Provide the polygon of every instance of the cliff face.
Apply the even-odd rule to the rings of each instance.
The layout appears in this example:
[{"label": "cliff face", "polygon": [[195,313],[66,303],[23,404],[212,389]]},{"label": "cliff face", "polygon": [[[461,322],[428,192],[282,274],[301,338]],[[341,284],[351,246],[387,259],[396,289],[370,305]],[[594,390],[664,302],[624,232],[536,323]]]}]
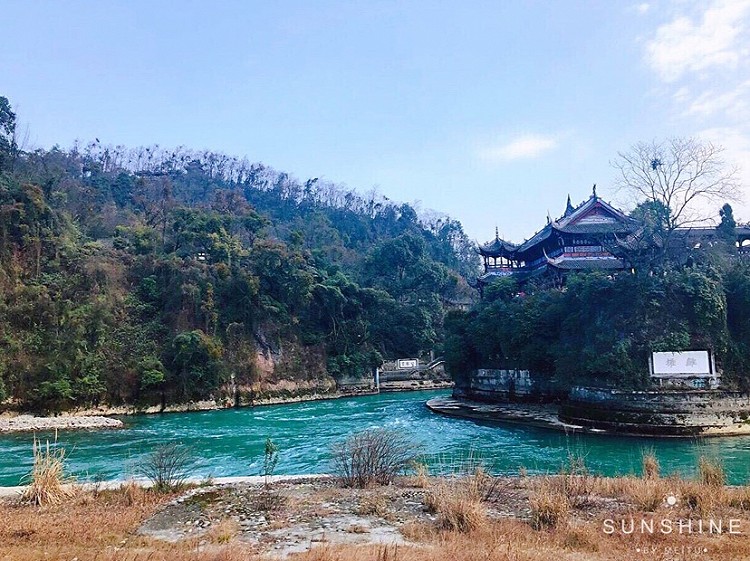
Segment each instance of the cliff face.
[{"label": "cliff face", "polygon": [[[337,390],[337,384],[333,377],[329,375],[326,369],[326,357],[325,348],[321,345],[307,347],[301,346],[297,340],[290,339],[277,346],[272,347],[266,344],[259,347],[254,357],[255,375],[253,380],[239,385],[236,390],[236,405],[246,405],[258,402],[299,398],[307,396],[334,394]],[[266,341],[261,335],[257,340]]]},{"label": "cliff face", "polygon": [[[750,434],[750,397],[745,393],[722,390],[701,390],[671,389],[644,391],[609,389],[579,386],[568,388],[555,386],[548,378],[523,370],[477,369],[458,379],[453,395],[460,402],[452,409],[434,408],[440,412],[490,420],[509,420],[534,424],[535,420],[527,414],[542,402],[549,408],[541,425],[564,430],[578,430],[636,435],[685,437]],[[476,402],[496,404],[497,409],[474,407]]]}]

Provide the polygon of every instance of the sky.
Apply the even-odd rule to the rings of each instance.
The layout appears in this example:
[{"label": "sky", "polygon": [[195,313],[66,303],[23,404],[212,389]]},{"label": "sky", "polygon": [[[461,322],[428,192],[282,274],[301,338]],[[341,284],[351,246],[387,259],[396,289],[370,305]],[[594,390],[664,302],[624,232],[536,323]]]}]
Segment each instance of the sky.
[{"label": "sky", "polygon": [[610,162],[635,143],[692,135],[723,145],[727,161],[740,166],[745,200],[734,207],[737,218],[750,221],[750,0],[558,1],[325,1],[56,1],[4,0],[0,64],[0,94],[10,98],[29,147],[71,146],[75,140],[134,146],[155,144],[217,150],[261,162],[302,179],[320,177],[366,193],[374,188],[394,201],[417,202],[421,209],[444,212],[461,221],[470,237],[481,242],[493,238],[496,226],[503,238],[520,242],[563,211],[568,193],[575,204],[587,199],[595,182],[600,196],[619,204],[626,202],[613,186],[616,174]]}]

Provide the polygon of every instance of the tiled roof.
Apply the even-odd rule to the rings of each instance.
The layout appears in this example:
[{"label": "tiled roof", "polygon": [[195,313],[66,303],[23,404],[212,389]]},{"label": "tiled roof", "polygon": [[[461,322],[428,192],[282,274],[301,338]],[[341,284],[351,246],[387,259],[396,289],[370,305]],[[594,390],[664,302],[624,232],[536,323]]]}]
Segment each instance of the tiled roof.
[{"label": "tiled roof", "polygon": [[509,253],[513,252],[519,247],[516,245],[496,237],[493,241],[487,243],[479,247],[480,253],[485,254]]}]

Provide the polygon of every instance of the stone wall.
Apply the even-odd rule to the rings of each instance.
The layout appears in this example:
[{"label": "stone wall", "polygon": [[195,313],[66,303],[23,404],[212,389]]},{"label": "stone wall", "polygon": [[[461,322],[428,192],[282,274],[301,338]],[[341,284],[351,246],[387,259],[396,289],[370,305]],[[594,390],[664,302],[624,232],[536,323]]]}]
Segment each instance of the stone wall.
[{"label": "stone wall", "polygon": [[534,374],[527,370],[485,369],[477,369],[461,380],[456,380],[456,386],[454,390],[454,396],[489,402],[522,402],[526,401],[545,402],[553,401],[565,397],[554,386],[548,378]]},{"label": "stone wall", "polygon": [[524,370],[479,369],[463,376],[457,377],[453,397],[498,404],[531,402],[559,403],[559,419],[573,430],[576,426],[613,433],[659,436],[703,436],[737,434],[750,434],[750,395],[725,390],[662,389],[650,391],[633,391],[588,387],[575,387],[568,389],[556,387],[549,378]]},{"label": "stone wall", "polygon": [[559,417],[563,422],[617,432],[654,435],[675,436],[703,435],[750,432],[750,396],[736,392],[717,390],[679,390],[635,391],[582,387],[575,387],[570,390],[569,397],[560,407]]}]

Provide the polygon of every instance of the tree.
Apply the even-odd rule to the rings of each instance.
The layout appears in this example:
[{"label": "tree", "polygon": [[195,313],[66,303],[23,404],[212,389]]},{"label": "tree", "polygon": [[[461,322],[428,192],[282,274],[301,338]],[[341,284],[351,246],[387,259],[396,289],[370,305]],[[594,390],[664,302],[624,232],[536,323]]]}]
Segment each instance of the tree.
[{"label": "tree", "polygon": [[733,215],[733,211],[732,207],[729,203],[725,203],[720,210],[720,215],[721,219],[720,223],[717,227],[717,233],[720,239],[725,242],[733,248],[735,247],[736,239],[736,222]]},{"label": "tree", "polygon": [[738,171],[737,167],[728,167],[722,157],[725,148],[693,138],[674,138],[662,142],[638,143],[631,147],[629,151],[618,153],[618,157],[612,164],[618,172],[617,187],[631,194],[637,199],[657,203],[669,209],[669,215],[666,221],[667,236],[677,228],[699,224],[711,219],[710,205],[718,201],[736,200],[739,193]]},{"label": "tree", "polygon": [[16,126],[16,115],[12,110],[9,100],[5,96],[0,96],[0,172],[10,169],[12,164],[16,148],[15,134]]},{"label": "tree", "polygon": [[188,332],[182,332],[175,337],[172,344],[172,363],[180,398],[184,400],[206,398],[221,382],[221,367],[219,361],[221,357],[221,348],[215,340],[199,330]]}]

